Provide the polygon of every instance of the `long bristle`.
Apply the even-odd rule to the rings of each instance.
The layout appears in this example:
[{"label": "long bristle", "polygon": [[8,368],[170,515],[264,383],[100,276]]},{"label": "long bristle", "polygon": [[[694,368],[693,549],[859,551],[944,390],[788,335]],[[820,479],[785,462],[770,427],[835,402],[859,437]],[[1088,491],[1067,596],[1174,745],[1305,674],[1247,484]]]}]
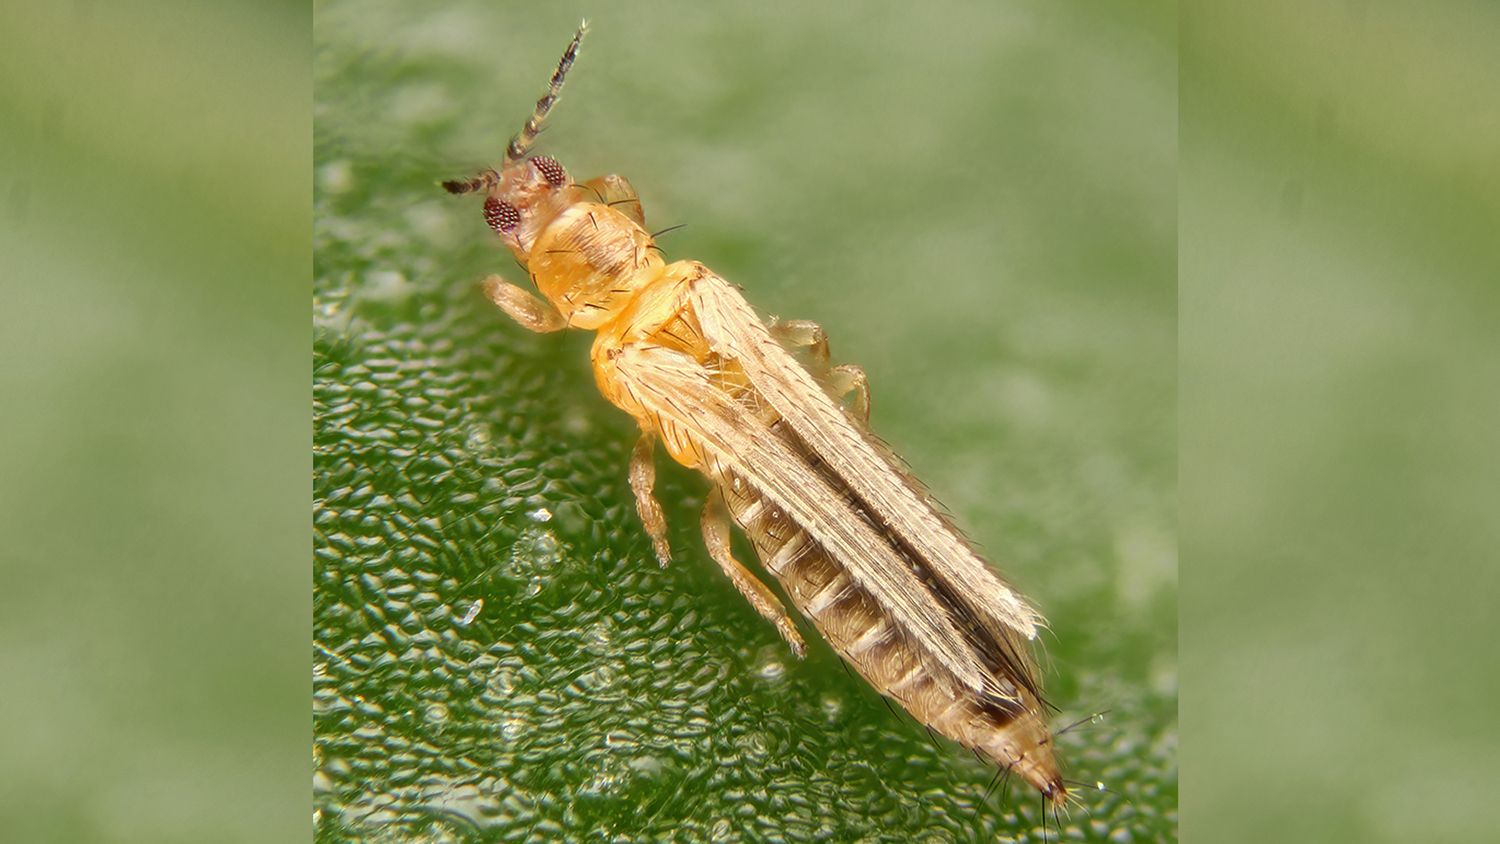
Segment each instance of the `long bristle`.
[{"label": "long bristle", "polygon": [[558,100],[567,74],[578,54],[582,40],[587,30],[587,20],[582,23],[567,48],[551,78],[548,90],[537,102],[533,112],[519,133],[510,139],[505,155],[505,163],[508,164],[523,157],[538,135],[547,116]]}]

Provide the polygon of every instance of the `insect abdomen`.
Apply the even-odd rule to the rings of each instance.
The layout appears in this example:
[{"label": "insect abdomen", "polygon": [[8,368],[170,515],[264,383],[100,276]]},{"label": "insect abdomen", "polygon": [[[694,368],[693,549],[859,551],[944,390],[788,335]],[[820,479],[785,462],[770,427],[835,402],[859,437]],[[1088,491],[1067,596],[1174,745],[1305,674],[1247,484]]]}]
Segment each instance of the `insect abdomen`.
[{"label": "insect abdomen", "polygon": [[1008,709],[985,704],[978,695],[961,689],[929,669],[921,654],[905,640],[894,619],[805,531],[790,522],[778,508],[742,480],[731,477],[716,480],[735,519],[753,543],[765,568],[778,578],[798,610],[815,625],[827,642],[877,691],[898,701],[915,719],[964,745],[984,750],[994,747],[1015,721],[1028,719],[1029,713],[1020,705]]}]

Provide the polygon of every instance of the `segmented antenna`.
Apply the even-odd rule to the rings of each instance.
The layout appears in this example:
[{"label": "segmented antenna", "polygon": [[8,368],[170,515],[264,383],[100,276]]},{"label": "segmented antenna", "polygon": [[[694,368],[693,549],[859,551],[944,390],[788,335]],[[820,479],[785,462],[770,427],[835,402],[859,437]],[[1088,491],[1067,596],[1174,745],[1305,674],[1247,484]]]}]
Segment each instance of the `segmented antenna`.
[{"label": "segmented antenna", "polygon": [[587,30],[587,21],[584,20],[568,46],[551,78],[548,91],[537,102],[533,112],[520,132],[511,138],[506,150],[504,161],[506,165],[523,157],[536,138],[548,114],[557,101],[567,73],[576,59],[583,38]]},{"label": "segmented antenna", "polygon": [[492,169],[488,168],[472,179],[446,180],[441,182],[442,187],[450,193],[455,194],[460,194],[489,189],[500,182],[500,174]]},{"label": "segmented antenna", "polygon": [[[548,114],[559,98],[566,75],[576,58],[588,25],[585,19],[566,49],[556,69],[551,77],[547,93],[537,101],[533,112],[520,132],[509,140],[503,163],[507,166],[523,157],[537,137]],[[487,190],[500,183],[500,173],[493,168],[487,168],[472,178],[441,181],[443,188],[454,195]]]}]

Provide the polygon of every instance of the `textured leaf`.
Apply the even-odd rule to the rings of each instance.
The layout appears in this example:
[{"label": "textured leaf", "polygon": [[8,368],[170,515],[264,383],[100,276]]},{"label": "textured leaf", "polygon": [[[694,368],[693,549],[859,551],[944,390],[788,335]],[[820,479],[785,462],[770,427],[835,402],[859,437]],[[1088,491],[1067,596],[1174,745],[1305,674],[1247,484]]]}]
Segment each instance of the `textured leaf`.
[{"label": "textured leaf", "polygon": [[[675,565],[660,570],[635,515],[625,477],[633,424],[598,396],[587,363],[588,336],[531,336],[483,300],[476,282],[492,271],[525,280],[483,226],[477,201],[445,197],[434,184],[495,159],[535,98],[576,21],[541,9],[328,2],[318,9],[315,337],[315,780],[319,839],[606,840],[1041,840],[1037,795],[1017,789],[979,803],[995,771],[894,713],[819,641],[799,663],[709,562],[695,529],[705,484],[664,463],[658,490],[672,528]],[[580,176],[622,171],[642,190],[652,227],[690,223],[664,240],[671,258],[700,258],[740,286],[763,312],[819,320],[830,332],[836,359],[864,364],[872,381],[875,429],[905,456],[1002,569],[1048,613],[1048,691],[1067,719],[1108,707],[1107,720],[1059,739],[1069,777],[1109,785],[1061,820],[1068,839],[1170,840],[1176,831],[1175,281],[1174,66],[1171,20],[1086,21],[1042,5],[1030,11],[924,12],[917,18],[843,20],[831,9],[782,20],[727,9],[598,17],[543,146]]]}]

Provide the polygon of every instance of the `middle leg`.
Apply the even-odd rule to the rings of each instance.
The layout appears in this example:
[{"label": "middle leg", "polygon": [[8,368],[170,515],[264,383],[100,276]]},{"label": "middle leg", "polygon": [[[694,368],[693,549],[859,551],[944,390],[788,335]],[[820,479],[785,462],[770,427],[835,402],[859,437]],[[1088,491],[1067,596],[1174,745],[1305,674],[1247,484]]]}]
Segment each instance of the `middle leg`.
[{"label": "middle leg", "polygon": [[629,482],[635,496],[638,512],[652,542],[655,554],[661,566],[665,568],[670,563],[671,553],[667,538],[667,526],[663,512],[653,493],[655,478],[654,451],[655,437],[650,431],[644,431],[633,450],[629,464]]}]

